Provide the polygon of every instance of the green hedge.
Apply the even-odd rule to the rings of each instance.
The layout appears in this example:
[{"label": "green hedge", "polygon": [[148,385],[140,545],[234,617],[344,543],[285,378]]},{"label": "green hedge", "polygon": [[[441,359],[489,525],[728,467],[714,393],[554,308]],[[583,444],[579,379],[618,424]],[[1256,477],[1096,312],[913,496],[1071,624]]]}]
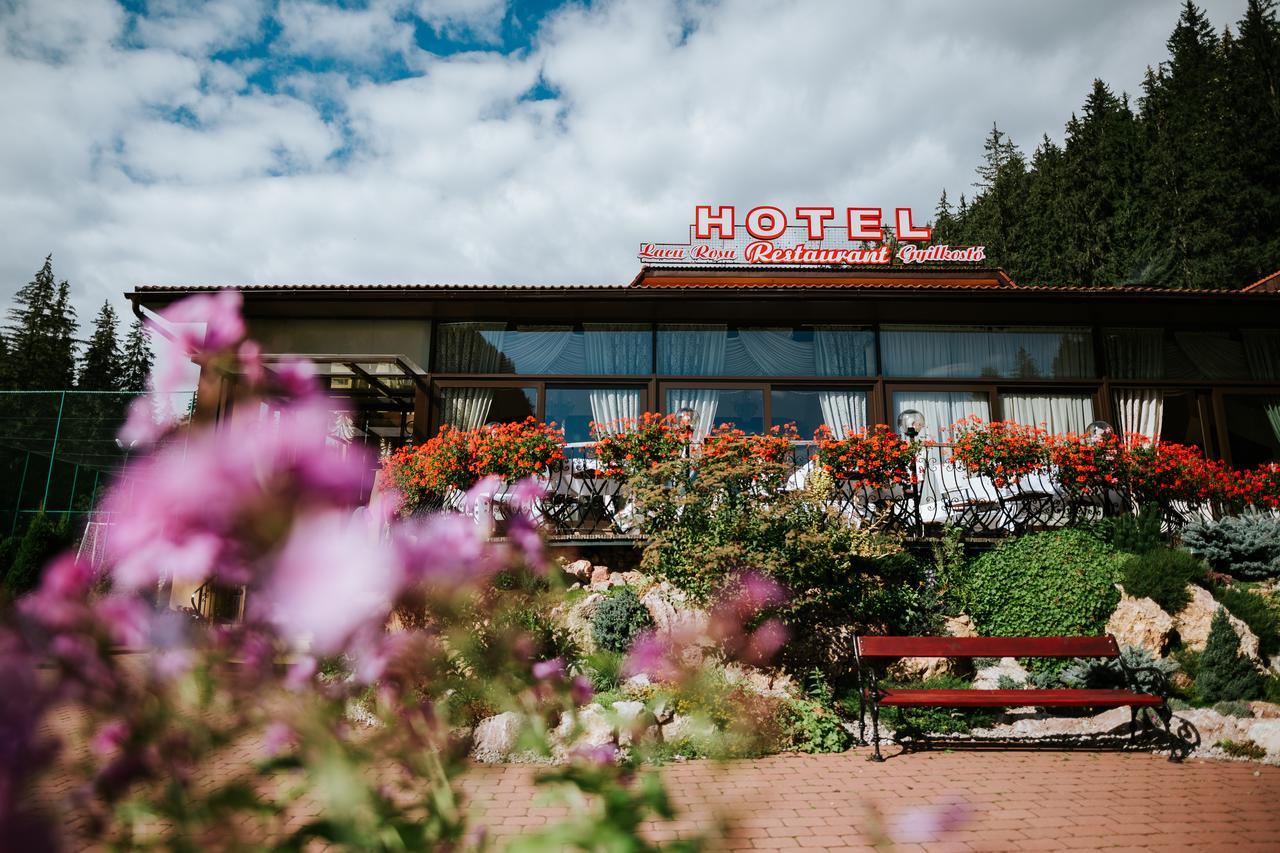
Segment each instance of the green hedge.
[{"label": "green hedge", "polygon": [[1030,535],[1004,543],[974,561],[965,584],[964,595],[967,610],[984,636],[1071,636],[1100,634],[1120,597],[1115,585],[1120,580],[1123,557],[1095,536],[1081,530],[1064,529]]},{"label": "green hedge", "polygon": [[1177,549],[1159,548],[1128,558],[1124,564],[1122,584],[1126,593],[1135,598],[1150,598],[1169,614],[1180,613],[1191,601],[1190,585],[1207,579],[1207,568],[1199,558],[1185,550]]}]

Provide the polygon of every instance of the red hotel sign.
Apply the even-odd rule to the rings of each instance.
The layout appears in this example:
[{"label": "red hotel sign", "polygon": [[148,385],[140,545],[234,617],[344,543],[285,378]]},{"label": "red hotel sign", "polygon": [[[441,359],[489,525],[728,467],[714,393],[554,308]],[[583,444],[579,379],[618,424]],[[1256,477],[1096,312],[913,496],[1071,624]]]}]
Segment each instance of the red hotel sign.
[{"label": "red hotel sign", "polygon": [[955,247],[930,243],[933,229],[914,225],[910,208],[894,210],[894,232],[899,243],[896,250],[884,238],[883,211],[879,208],[846,208],[840,217],[834,207],[795,207],[790,218],[780,207],[754,206],[740,220],[733,206],[696,206],[688,244],[643,243],[639,253],[640,260],[658,264],[775,265],[801,266],[888,265],[895,259],[901,263],[961,262],[974,263],[985,260],[984,246]]}]

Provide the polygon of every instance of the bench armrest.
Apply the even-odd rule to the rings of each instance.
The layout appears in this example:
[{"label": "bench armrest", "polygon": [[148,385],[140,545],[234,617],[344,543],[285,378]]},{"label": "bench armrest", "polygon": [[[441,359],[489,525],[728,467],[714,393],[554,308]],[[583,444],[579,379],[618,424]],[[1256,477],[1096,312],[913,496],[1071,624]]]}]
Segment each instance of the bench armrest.
[{"label": "bench armrest", "polygon": [[[1146,693],[1159,696],[1167,701],[1173,694],[1173,689],[1164,672],[1155,666],[1145,666],[1135,667],[1127,665],[1122,656],[1117,659],[1120,667],[1125,676],[1128,687],[1135,692]],[[1147,676],[1142,680],[1147,681],[1146,685],[1140,682],[1140,676]]]}]

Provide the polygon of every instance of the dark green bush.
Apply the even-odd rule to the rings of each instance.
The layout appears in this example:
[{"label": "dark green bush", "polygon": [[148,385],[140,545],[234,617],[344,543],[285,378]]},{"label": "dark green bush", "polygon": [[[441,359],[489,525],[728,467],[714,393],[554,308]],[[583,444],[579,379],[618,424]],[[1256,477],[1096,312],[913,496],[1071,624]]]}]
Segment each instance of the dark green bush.
[{"label": "dark green bush", "polygon": [[1202,702],[1211,703],[1226,701],[1256,699],[1262,694],[1262,679],[1248,659],[1241,655],[1239,638],[1231,626],[1225,609],[1219,608],[1212,621],[1209,636],[1199,662],[1196,691]]},{"label": "dark green bush", "polygon": [[[1135,689],[1141,692],[1156,695],[1162,695],[1169,678],[1179,669],[1178,663],[1171,659],[1160,659],[1141,647],[1126,646],[1121,651],[1121,659],[1076,659],[1058,673],[1057,680],[1060,685],[1077,689]],[[1126,667],[1132,672],[1135,683],[1131,685],[1125,674]],[[1143,670],[1148,667],[1153,668],[1160,673],[1163,679]],[[1038,684],[1042,687],[1058,686],[1049,684]]]},{"label": "dark green bush", "polygon": [[1187,526],[1182,533],[1182,542],[1185,547],[1205,560],[1214,571],[1228,574],[1241,579],[1251,580],[1280,575],[1280,518],[1255,512],[1249,512],[1238,516],[1228,516],[1216,521],[1195,522]]},{"label": "dark green bush", "polygon": [[641,602],[633,589],[624,586],[617,588],[598,605],[592,617],[592,635],[597,648],[618,653],[625,653],[637,635],[654,624],[646,607]]},{"label": "dark green bush", "polygon": [[1162,519],[1159,507],[1152,505],[1144,507],[1137,515],[1127,514],[1104,520],[1096,525],[1096,533],[1118,551],[1134,554],[1140,554],[1163,547],[1166,543],[1166,538],[1162,532]]},{"label": "dark green bush", "polygon": [[11,535],[3,538],[0,542],[0,582],[2,582],[6,577],[15,560],[23,538],[19,535]]},{"label": "dark green bush", "polygon": [[1168,613],[1173,614],[1181,612],[1191,600],[1190,584],[1203,581],[1207,576],[1206,567],[1198,557],[1184,550],[1179,549],[1159,548],[1129,557],[1124,563],[1121,583],[1126,593],[1135,598],[1150,598]]},{"label": "dark green bush", "polygon": [[1100,634],[1120,597],[1115,587],[1123,558],[1098,538],[1082,530],[1067,529],[1034,534],[1004,543],[972,562],[964,593],[966,608],[982,634],[994,636],[1072,636]]},{"label": "dark green bush", "polygon": [[4,580],[5,585],[13,596],[23,595],[36,587],[39,583],[46,565],[55,557],[73,544],[74,537],[69,524],[42,513],[34,517],[25,532]]},{"label": "dark green bush", "polygon": [[1258,637],[1260,654],[1267,658],[1280,652],[1280,613],[1267,597],[1252,593],[1242,588],[1233,586],[1214,588],[1214,596],[1230,613],[1246,623]]}]

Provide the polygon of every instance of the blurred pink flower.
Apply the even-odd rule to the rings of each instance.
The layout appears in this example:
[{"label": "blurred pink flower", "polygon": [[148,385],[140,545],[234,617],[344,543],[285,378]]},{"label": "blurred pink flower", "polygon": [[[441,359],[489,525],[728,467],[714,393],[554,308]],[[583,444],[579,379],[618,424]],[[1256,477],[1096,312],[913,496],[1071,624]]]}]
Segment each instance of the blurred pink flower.
[{"label": "blurred pink flower", "polygon": [[[221,290],[215,293],[189,296],[159,313],[162,318],[172,324],[180,325],[176,335],[189,352],[222,350],[234,346],[244,338],[246,329],[241,312],[243,297],[238,290]],[[204,328],[198,332],[189,328],[186,324],[204,324]]]},{"label": "blurred pink flower", "polygon": [[256,609],[280,627],[286,636],[293,639],[309,639],[311,651],[322,656],[339,653],[360,628],[374,624],[380,629],[399,590],[401,575],[393,550],[361,525],[354,522],[348,512],[334,510],[298,517],[275,562],[269,583],[256,600]]},{"label": "blurred pink flower", "polygon": [[956,830],[970,819],[973,808],[962,798],[956,797],[944,803],[910,809],[896,818],[889,827],[889,834],[893,841],[900,844],[936,842],[942,839],[946,833]]},{"label": "blurred pink flower", "polygon": [[590,702],[594,695],[594,689],[590,680],[586,676],[578,675],[573,678],[570,685],[570,695],[573,702],[577,705],[585,705]]},{"label": "blurred pink flower", "polygon": [[615,763],[619,755],[618,747],[612,743],[607,743],[596,745],[581,745],[572,749],[572,756],[576,759],[588,764],[599,766],[605,766]]},{"label": "blurred pink flower", "polygon": [[100,756],[106,755],[118,749],[128,736],[129,730],[127,723],[123,720],[118,719],[106,723],[97,730],[90,740],[90,749],[96,754]]},{"label": "blurred pink flower", "polygon": [[440,513],[424,518],[416,518],[392,527],[392,540],[403,576],[403,584],[407,586],[425,582],[432,585],[474,584],[489,577],[504,565],[500,548],[489,546],[484,529],[467,516],[454,513]]},{"label": "blurred pink flower", "polygon": [[240,368],[247,382],[254,387],[260,387],[264,384],[266,377],[266,370],[262,361],[262,350],[260,344],[253,340],[244,340],[237,350],[237,357]]},{"label": "blurred pink flower", "polygon": [[318,390],[315,366],[310,360],[290,357],[273,363],[272,372],[281,392],[288,396],[301,399],[315,394]]},{"label": "blurred pink flower", "polygon": [[767,620],[748,636],[743,649],[739,656],[744,662],[754,665],[760,665],[769,662],[788,640],[788,631],[779,619],[772,618]]},{"label": "blurred pink flower", "polygon": [[645,673],[653,681],[673,681],[678,679],[682,670],[679,661],[677,648],[671,637],[651,629],[641,634],[635,640],[623,664],[623,674],[629,677]]},{"label": "blurred pink flower", "polygon": [[563,660],[558,658],[536,662],[532,665],[532,672],[535,679],[542,681],[561,678],[565,673],[565,664]]},{"label": "blurred pink flower", "polygon": [[264,755],[269,758],[276,757],[294,742],[296,737],[293,731],[287,724],[278,721],[270,724],[265,731],[263,736],[262,747]]}]

